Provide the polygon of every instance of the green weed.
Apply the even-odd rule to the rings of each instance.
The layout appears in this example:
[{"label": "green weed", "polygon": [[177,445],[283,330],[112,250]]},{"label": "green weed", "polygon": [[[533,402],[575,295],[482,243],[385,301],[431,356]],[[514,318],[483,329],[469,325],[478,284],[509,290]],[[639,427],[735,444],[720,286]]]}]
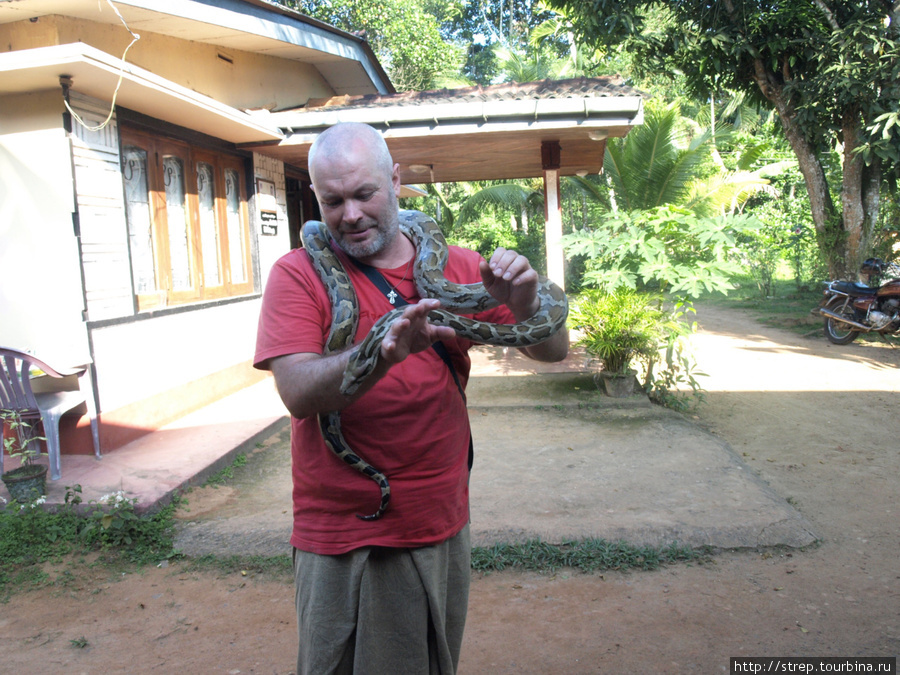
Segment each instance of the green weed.
[{"label": "green weed", "polygon": [[222,485],[234,478],[234,469],[247,465],[247,456],[242,453],[236,456],[232,463],[209,477],[205,482],[203,486],[215,486]]},{"label": "green weed", "polygon": [[534,539],[519,543],[503,543],[487,547],[474,547],[472,551],[472,569],[478,571],[499,571],[509,568],[518,568],[530,571],[554,571],[566,567],[580,570],[588,573],[601,570],[653,570],[665,565],[681,562],[699,562],[706,558],[707,554],[676,543],[660,548],[647,546],[641,547],[622,542],[610,542],[603,539],[589,538],[580,540],[568,540],[556,545]]},{"label": "green weed", "polygon": [[286,554],[282,556],[228,556],[206,555],[186,561],[183,569],[187,572],[207,572],[212,571],[219,574],[261,577],[277,582],[293,584],[293,572],[291,556]]}]

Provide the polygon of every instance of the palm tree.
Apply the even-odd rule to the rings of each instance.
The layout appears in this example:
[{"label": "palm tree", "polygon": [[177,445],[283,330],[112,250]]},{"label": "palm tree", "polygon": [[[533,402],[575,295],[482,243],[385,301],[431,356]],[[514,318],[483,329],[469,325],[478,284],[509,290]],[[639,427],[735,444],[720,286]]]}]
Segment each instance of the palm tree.
[{"label": "palm tree", "polygon": [[784,162],[774,163],[752,170],[769,147],[764,142],[744,150],[734,170],[729,170],[710,160],[715,141],[727,138],[731,128],[723,125],[714,133],[681,117],[679,105],[675,103],[662,107],[649,107],[643,124],[633,129],[625,139],[612,139],[607,145],[603,166],[610,191],[605,200],[600,192],[603,188],[593,180],[572,176],[568,181],[599,202],[609,201],[613,212],[620,210],[631,212],[651,209],[667,205],[677,206],[700,216],[724,215],[736,213],[753,193],[770,189],[767,177],[787,168]]}]

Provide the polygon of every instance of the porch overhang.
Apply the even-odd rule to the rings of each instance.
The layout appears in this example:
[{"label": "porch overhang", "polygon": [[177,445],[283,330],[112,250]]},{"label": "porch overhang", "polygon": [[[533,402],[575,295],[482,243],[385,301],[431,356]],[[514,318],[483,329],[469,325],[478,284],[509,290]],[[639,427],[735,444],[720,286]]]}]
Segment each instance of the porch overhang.
[{"label": "porch overhang", "polygon": [[68,89],[105,101],[115,100],[116,104],[158,119],[238,144],[282,140],[284,136],[279,129],[252,115],[221,103],[83,43],[73,43],[11,52],[0,54],[0,96],[31,93],[56,89],[62,94],[61,78],[66,78]]},{"label": "porch overhang", "polygon": [[120,27],[124,21],[131,30],[169,36],[184,40],[215,45],[230,50],[238,50],[307,63],[315,67],[336,94],[393,93],[394,88],[367,41],[363,37],[343,31],[270,0],[117,0],[115,4],[93,0],[0,0],[0,24],[21,21],[36,21],[45,16],[59,15]]},{"label": "porch overhang", "polygon": [[[392,96],[362,97],[357,104],[343,105],[348,97],[339,97],[320,107],[274,113],[257,113],[269,124],[279,127],[286,136],[283,140],[261,145],[250,145],[254,150],[300,168],[306,168],[309,148],[318,135],[328,127],[340,122],[360,122],[369,124],[382,131],[395,161],[400,165],[402,183],[455,182],[539,177],[543,171],[541,148],[544,141],[559,142],[561,160],[559,170],[561,175],[582,175],[601,172],[606,138],[621,137],[643,120],[643,100],[640,94],[626,87],[627,95],[546,97],[494,98],[486,89],[474,88],[485,94],[465,100],[452,96],[437,96],[438,92],[397,94]],[[427,101],[420,97],[430,95],[448,100]],[[515,85],[520,90],[530,85]]]}]

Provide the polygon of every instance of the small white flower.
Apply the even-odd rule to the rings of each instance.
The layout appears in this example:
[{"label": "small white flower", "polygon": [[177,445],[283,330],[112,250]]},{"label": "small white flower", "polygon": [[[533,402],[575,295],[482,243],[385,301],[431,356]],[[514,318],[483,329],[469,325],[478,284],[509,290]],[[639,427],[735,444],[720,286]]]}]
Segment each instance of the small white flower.
[{"label": "small white flower", "polygon": [[112,504],[114,508],[118,508],[124,504],[130,501],[127,497],[124,490],[120,490],[114,493],[104,495],[99,498],[98,502],[105,505]]}]

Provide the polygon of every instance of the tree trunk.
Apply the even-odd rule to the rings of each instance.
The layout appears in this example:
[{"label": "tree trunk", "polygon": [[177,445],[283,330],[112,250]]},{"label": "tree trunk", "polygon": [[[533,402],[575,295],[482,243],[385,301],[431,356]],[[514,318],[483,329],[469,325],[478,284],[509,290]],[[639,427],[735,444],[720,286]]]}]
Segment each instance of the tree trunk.
[{"label": "tree trunk", "polygon": [[796,123],[797,114],[792,104],[783,93],[783,88],[760,58],[754,60],[754,71],[753,78],[763,94],[774,106],[788,141],[795,154],[809,194],[811,214],[816,231],[819,249],[829,269],[829,274],[834,278],[840,278],[846,274],[846,265],[843,253],[843,225],[841,214],[836,212],[823,168],[818,156]]},{"label": "tree trunk", "polygon": [[879,219],[881,176],[881,164],[879,159],[875,157],[870,166],[866,166],[862,156],[854,151],[859,145],[860,135],[864,122],[857,110],[847,110],[842,119],[842,135],[844,146],[842,192],[841,196],[843,212],[844,228],[846,233],[845,256],[848,275],[855,274],[863,260],[870,252],[873,234]]},{"label": "tree trunk", "polygon": [[858,146],[857,121],[859,117],[854,110],[845,110],[841,122],[841,134],[843,143],[842,182],[841,197],[844,231],[846,235],[844,250],[847,268],[845,272],[849,273],[858,268],[862,243],[864,239],[864,225],[865,215],[862,201],[864,164],[859,155],[855,155],[854,151]]},{"label": "tree trunk", "polygon": [[873,243],[872,239],[880,219],[880,209],[881,203],[880,194],[882,183],[882,168],[881,159],[875,157],[870,165],[864,168],[862,200],[865,217],[864,224],[864,230],[866,238],[864,242],[864,250],[869,251]]}]

